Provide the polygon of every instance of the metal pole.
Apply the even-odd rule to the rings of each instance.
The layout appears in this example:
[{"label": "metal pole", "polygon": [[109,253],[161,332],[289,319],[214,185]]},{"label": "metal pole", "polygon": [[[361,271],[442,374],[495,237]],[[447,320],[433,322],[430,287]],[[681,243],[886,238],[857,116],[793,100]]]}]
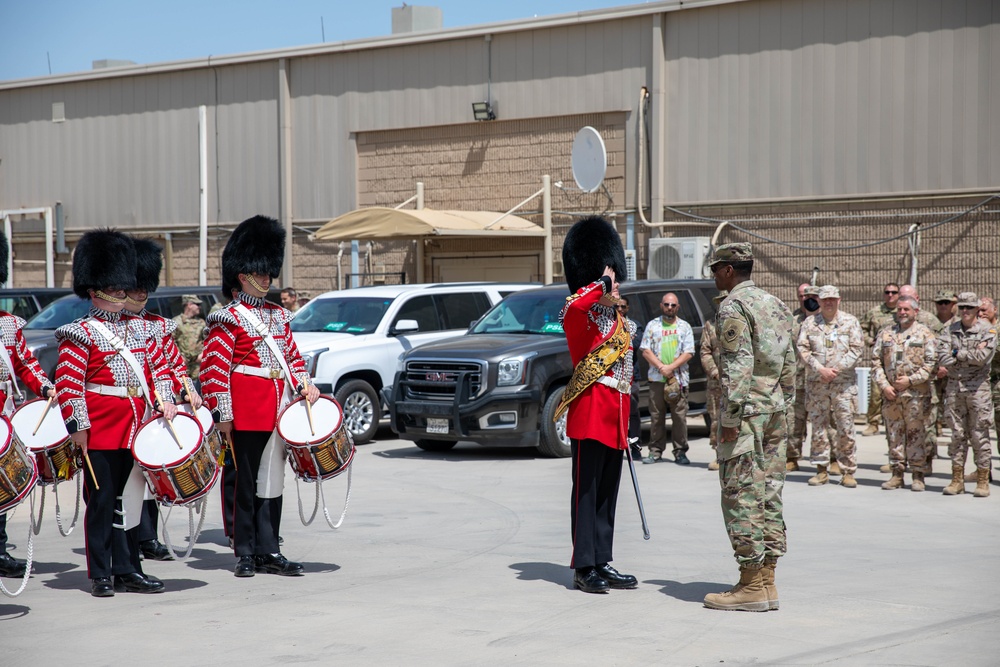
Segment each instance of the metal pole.
[{"label": "metal pole", "polygon": [[[425,248],[423,238],[418,237],[415,241],[415,251],[416,273],[415,280],[417,284],[425,282]],[[424,196],[424,182],[417,182],[417,191],[416,210],[423,210],[425,205]]]},{"label": "metal pole", "polygon": [[543,206],[543,227],[545,232],[544,241],[544,284],[549,284],[553,283],[552,230],[551,181],[550,175],[543,175],[542,179],[543,181],[542,200]]},{"label": "metal pole", "polygon": [[46,286],[50,288],[55,286],[54,281],[54,260],[53,237],[53,216],[51,207],[45,207],[44,212],[45,242],[46,270]]},{"label": "metal pole", "polygon": [[11,222],[9,214],[4,214],[3,221],[4,232],[9,246],[7,257],[7,266],[8,284],[13,283],[13,247],[12,249],[13,242]]},{"label": "metal pole", "polygon": [[359,285],[359,242],[356,240],[351,240],[351,288],[357,288]]},{"label": "metal pole", "polygon": [[208,219],[208,146],[207,105],[199,105],[199,189],[199,237],[198,282],[200,286],[207,286],[207,239],[208,229],[207,225]]}]

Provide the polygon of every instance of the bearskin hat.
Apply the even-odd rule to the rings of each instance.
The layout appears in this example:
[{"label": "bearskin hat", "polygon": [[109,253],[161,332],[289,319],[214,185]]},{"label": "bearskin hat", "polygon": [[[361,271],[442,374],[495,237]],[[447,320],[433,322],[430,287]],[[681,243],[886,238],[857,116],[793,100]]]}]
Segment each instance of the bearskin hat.
[{"label": "bearskin hat", "polygon": [[137,262],[135,247],[130,237],[123,233],[112,229],[98,229],[87,232],[81,237],[74,250],[72,264],[73,292],[82,298],[89,298],[88,289],[98,290],[110,287],[131,289],[135,287]]},{"label": "bearskin hat", "polygon": [[2,230],[0,230],[0,285],[6,284],[9,278],[8,269],[9,250],[8,239]]},{"label": "bearskin hat", "polygon": [[627,272],[624,249],[617,231],[611,223],[599,216],[591,216],[576,222],[570,229],[564,241],[562,249],[562,259],[566,281],[571,292],[575,292],[581,288],[601,278],[606,267],[611,267],[615,272],[617,282],[624,282],[627,276]]},{"label": "bearskin hat", "polygon": [[131,237],[135,247],[137,264],[136,281],[136,288],[151,293],[155,291],[159,285],[161,271],[163,266],[162,247],[151,239]]},{"label": "bearskin hat", "polygon": [[[238,274],[259,273],[269,275],[272,279],[277,278],[282,268],[285,245],[285,231],[278,221],[267,217],[258,215],[244,221],[233,231],[222,253],[222,282],[225,291],[231,288],[240,288]],[[232,295],[227,292],[227,298]]]}]

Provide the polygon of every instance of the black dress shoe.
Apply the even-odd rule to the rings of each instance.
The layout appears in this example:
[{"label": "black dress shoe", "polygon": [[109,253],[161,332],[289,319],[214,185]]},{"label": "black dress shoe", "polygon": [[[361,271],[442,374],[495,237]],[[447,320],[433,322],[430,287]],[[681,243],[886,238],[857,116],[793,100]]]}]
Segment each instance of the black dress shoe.
[{"label": "black dress shoe", "polygon": [[115,594],[115,590],[110,577],[101,577],[92,579],[92,587],[91,594],[95,597],[113,597]]},{"label": "black dress shoe", "polygon": [[254,556],[255,565],[256,571],[266,573],[276,574],[284,576],[294,576],[302,574],[304,569],[302,564],[289,561],[280,553],[275,554],[261,555]]},{"label": "black dress shoe", "polygon": [[7,577],[23,577],[26,570],[26,561],[16,559],[5,552],[0,555],[0,576]]},{"label": "black dress shoe", "polygon": [[167,547],[156,539],[140,542],[139,546],[142,556],[146,559],[152,560],[167,561],[174,560],[174,556]]},{"label": "black dress shoe", "polygon": [[140,573],[132,573],[123,575],[115,575],[114,580],[114,590],[117,592],[131,592],[147,594],[162,592],[165,587],[162,581],[152,579]]},{"label": "black dress shoe", "polygon": [[253,577],[255,574],[255,564],[253,556],[241,556],[238,561],[233,574],[237,577]]},{"label": "black dress shoe", "polygon": [[610,589],[610,585],[597,571],[595,567],[590,567],[576,570],[574,576],[574,587],[588,593],[607,593]]},{"label": "black dress shoe", "polygon": [[636,589],[638,583],[635,576],[626,574],[619,573],[616,569],[608,564],[595,566],[595,570],[603,579],[607,581],[610,587],[616,589]]},{"label": "black dress shoe", "polygon": [[675,462],[680,465],[688,465],[691,463],[685,453],[681,452],[675,456]]}]

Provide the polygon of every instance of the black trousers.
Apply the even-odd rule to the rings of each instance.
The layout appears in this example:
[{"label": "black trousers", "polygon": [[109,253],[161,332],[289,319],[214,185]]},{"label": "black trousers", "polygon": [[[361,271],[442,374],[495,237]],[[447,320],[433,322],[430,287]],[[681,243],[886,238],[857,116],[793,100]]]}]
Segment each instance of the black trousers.
[{"label": "black trousers", "polygon": [[610,448],[597,441],[571,439],[572,469],[571,524],[573,540],[573,552],[571,567],[578,569],[604,564],[613,560],[612,554],[616,505],[622,469],[622,450]]},{"label": "black trousers", "polygon": [[89,450],[89,457],[100,489],[96,489],[90,475],[85,475],[84,498],[86,505],[85,523],[88,576],[94,578],[142,572],[137,537],[138,527],[128,531],[113,526],[122,522],[121,496],[134,464],[131,450],[120,449],[116,450]]},{"label": "black trousers", "polygon": [[224,457],[221,484],[222,513],[224,526],[224,530],[226,537],[233,537],[233,529],[236,481],[236,468],[234,464],[231,450],[227,445],[224,450]]},{"label": "black trousers", "polygon": [[256,497],[257,478],[262,456],[272,432],[254,431],[233,431],[233,440],[235,453],[236,477],[233,528],[234,551],[236,556],[266,555],[278,552],[278,535],[282,505],[282,497],[267,499]]},{"label": "black trousers", "polygon": [[137,535],[137,541],[140,543],[156,539],[158,538],[158,502],[154,499],[150,499],[143,502],[141,520],[139,526],[133,529]]},{"label": "black trousers", "polygon": [[6,513],[0,516],[0,555],[6,553],[7,547],[7,541],[8,539],[6,530],[7,520]]}]

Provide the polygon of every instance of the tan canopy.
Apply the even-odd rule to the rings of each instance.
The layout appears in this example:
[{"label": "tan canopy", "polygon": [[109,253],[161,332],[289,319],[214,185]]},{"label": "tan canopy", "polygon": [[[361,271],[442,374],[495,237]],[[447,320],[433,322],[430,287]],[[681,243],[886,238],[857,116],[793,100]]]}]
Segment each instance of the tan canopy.
[{"label": "tan canopy", "polygon": [[545,237],[544,229],[522,218],[510,214],[494,224],[503,213],[484,211],[431,210],[399,210],[391,208],[373,207],[358,209],[333,219],[321,227],[315,234],[317,240],[353,240],[399,238],[418,238],[427,236],[504,237]]}]

